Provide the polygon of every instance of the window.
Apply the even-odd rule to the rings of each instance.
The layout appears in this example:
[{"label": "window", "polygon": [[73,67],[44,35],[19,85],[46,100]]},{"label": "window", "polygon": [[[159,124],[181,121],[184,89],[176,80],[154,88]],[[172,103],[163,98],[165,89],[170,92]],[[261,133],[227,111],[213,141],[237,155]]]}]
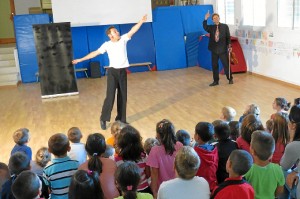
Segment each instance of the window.
[{"label": "window", "polygon": [[234,0],[220,0],[218,1],[217,2],[218,13],[220,16],[220,21],[225,23],[227,24],[234,25]]},{"label": "window", "polygon": [[293,29],[296,28],[300,28],[300,0],[278,0],[278,27],[288,27]]},{"label": "window", "polygon": [[295,0],[294,6],[295,4],[294,11],[294,28],[300,28],[300,0]]},{"label": "window", "polygon": [[266,0],[242,0],[242,15],[243,25],[256,26],[265,26],[266,24]]},{"label": "window", "polygon": [[278,13],[278,27],[289,27],[291,28],[293,24],[293,1],[295,0],[278,0],[278,7],[277,5]]}]

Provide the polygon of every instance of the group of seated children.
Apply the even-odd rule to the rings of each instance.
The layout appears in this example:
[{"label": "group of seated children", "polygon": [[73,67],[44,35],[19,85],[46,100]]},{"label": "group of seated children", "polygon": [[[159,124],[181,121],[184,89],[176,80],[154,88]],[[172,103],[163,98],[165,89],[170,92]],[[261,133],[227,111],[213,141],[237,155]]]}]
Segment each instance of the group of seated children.
[{"label": "group of seated children", "polygon": [[[81,142],[82,134],[78,127],[73,127],[68,131],[67,136],[61,133],[55,134],[49,138],[48,147],[41,148],[36,154],[36,161],[31,160],[31,149],[27,145],[29,138],[29,130],[25,128],[17,130],[13,136],[16,145],[11,152],[8,167],[1,163],[0,167],[1,199],[8,199],[12,198],[21,199],[47,198],[72,199],[88,198],[93,199],[123,199],[150,199],[215,198],[243,198],[248,199],[259,198],[284,198],[300,196],[300,187],[295,184],[298,180],[298,166],[300,154],[300,105],[294,105],[288,115],[287,110],[290,106],[284,98],[275,98],[273,108],[277,111],[266,124],[270,129],[264,127],[259,117],[260,111],[259,107],[254,104],[248,105],[239,122],[232,121],[237,114],[232,107],[223,107],[221,119],[212,123],[206,122],[199,122],[195,127],[193,139],[191,139],[189,132],[182,130],[175,132],[175,128],[172,122],[166,119],[159,121],[156,126],[156,133],[155,138],[147,138],[144,143],[139,131],[132,126],[116,122],[112,124],[111,131],[112,136],[105,142],[105,137],[99,133],[95,133],[88,135],[85,145]],[[53,155],[51,162],[49,152]]]}]

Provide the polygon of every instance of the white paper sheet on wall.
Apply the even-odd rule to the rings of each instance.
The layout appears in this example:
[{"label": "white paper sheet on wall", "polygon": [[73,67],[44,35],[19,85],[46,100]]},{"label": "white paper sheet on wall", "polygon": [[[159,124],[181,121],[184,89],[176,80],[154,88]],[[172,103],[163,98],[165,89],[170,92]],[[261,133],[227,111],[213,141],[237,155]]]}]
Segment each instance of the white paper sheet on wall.
[{"label": "white paper sheet on wall", "polygon": [[56,23],[61,22],[71,22],[71,27],[80,26],[105,25],[117,24],[121,24],[136,23],[146,14],[148,15],[147,22],[152,22],[152,15],[151,0],[86,0],[52,0],[52,6],[54,22]]}]

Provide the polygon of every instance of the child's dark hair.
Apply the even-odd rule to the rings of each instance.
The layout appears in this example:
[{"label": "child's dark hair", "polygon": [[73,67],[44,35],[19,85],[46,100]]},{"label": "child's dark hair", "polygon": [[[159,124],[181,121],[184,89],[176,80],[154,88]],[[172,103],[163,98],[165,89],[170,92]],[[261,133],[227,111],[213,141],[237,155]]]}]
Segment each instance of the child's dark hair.
[{"label": "child's dark hair", "polygon": [[[6,180],[9,179],[10,175],[9,174],[9,169],[7,165],[5,163],[1,162],[0,163],[0,170],[3,170],[1,171],[2,175],[0,177],[0,186],[4,185],[2,184],[5,183]],[[1,191],[1,187],[0,189]]]},{"label": "child's dark hair", "polygon": [[278,106],[282,109],[286,111],[288,111],[290,109],[291,105],[292,104],[285,99],[286,98],[279,97],[277,98],[275,98],[275,102],[277,106]]},{"label": "child's dark hair", "polygon": [[227,140],[229,138],[230,134],[230,128],[228,124],[224,122],[222,122],[222,123],[214,127],[214,131],[216,136],[217,136],[218,140],[222,141],[223,140]]},{"label": "child's dark hair", "polygon": [[0,170],[2,170],[9,171],[8,167],[5,163],[1,162],[0,163]]},{"label": "child's dark hair", "polygon": [[287,145],[290,140],[290,137],[288,127],[288,120],[286,116],[286,114],[277,113],[274,115],[273,122],[273,128],[272,135],[276,144],[279,140],[285,146]]},{"label": "child's dark hair", "polygon": [[21,152],[16,152],[10,157],[8,166],[10,171],[11,175],[17,175],[21,173],[21,172],[25,170],[29,170],[30,168],[30,160],[28,156],[25,153]]},{"label": "child's dark hair", "polygon": [[294,101],[294,105],[299,105],[300,103],[300,98],[295,98]]},{"label": "child's dark hair", "polygon": [[19,145],[23,145],[29,141],[29,129],[25,128],[21,128],[17,130],[16,130],[13,135],[14,142]]},{"label": "child's dark hair", "polygon": [[296,105],[292,107],[289,114],[289,119],[291,123],[296,125],[296,128],[294,136],[293,141],[300,141],[300,105]]},{"label": "child's dark hair", "polygon": [[240,123],[237,121],[231,121],[230,123],[229,121],[230,133],[230,137],[232,140],[236,140],[240,135]]},{"label": "child's dark hair", "polygon": [[163,119],[163,120],[157,123],[156,127],[156,131],[159,136],[160,141],[161,143],[164,147],[167,154],[172,155],[175,150],[176,139],[175,134],[175,128],[173,124],[168,120],[167,119]]},{"label": "child's dark hair", "polygon": [[219,119],[217,120],[215,120],[211,123],[214,127],[222,123],[223,123],[223,121]]},{"label": "child's dark hair", "polygon": [[234,173],[240,175],[240,176],[244,175],[248,172],[251,167],[253,163],[253,159],[249,152],[248,152],[244,150],[236,150],[232,151],[229,157],[229,161],[230,161],[232,165],[232,169]]},{"label": "child's dark hair", "polygon": [[88,170],[89,171],[82,170],[78,170],[72,177],[69,189],[69,194],[68,192],[69,199],[80,199],[84,198],[93,199],[103,199],[104,197],[102,189],[100,185],[99,178],[99,176],[97,172]]},{"label": "child's dark hair", "polygon": [[176,133],[176,135],[177,141],[181,142],[184,146],[189,146],[191,141],[190,135],[189,132],[188,132],[185,130],[178,130]]},{"label": "child's dark hair", "polygon": [[117,182],[118,188],[122,191],[124,199],[136,199],[137,197],[137,193],[136,193],[140,180],[140,170],[136,163],[129,161],[127,161],[123,163],[117,168],[117,170],[115,174],[115,178]]},{"label": "child's dark hair", "polygon": [[61,133],[59,133],[52,135],[49,139],[48,144],[48,148],[49,152],[53,153],[56,156],[61,156],[67,154],[67,152],[69,148],[69,141],[66,135],[65,135]]},{"label": "child's dark hair", "polygon": [[251,140],[251,136],[254,131],[259,130],[264,130],[264,128],[259,118],[252,114],[249,114],[243,119],[241,127],[241,136],[246,142],[250,144]]},{"label": "child's dark hair", "polygon": [[68,132],[68,139],[73,143],[79,143],[82,137],[82,134],[79,128],[77,127],[73,127],[69,129]]},{"label": "child's dark hair", "polygon": [[254,131],[251,137],[251,147],[254,151],[255,155],[261,160],[263,161],[267,161],[271,157],[274,152],[275,148],[275,141],[271,134],[267,132],[260,130],[256,130],[258,131]]},{"label": "child's dark hair", "polygon": [[104,153],[106,149],[106,145],[104,136],[102,134],[98,133],[94,133],[89,135],[86,142],[85,148],[89,156],[90,156],[88,162],[88,169],[93,171],[97,171],[100,175],[102,172],[102,163],[99,157]]},{"label": "child's dark hair", "polygon": [[211,140],[213,138],[214,132],[214,127],[211,123],[205,122],[200,122],[196,125],[195,129],[195,133],[200,137],[203,142],[207,142]]},{"label": "child's dark hair", "polygon": [[11,187],[12,192],[15,198],[18,199],[35,199],[39,195],[39,191],[41,184],[40,185],[40,180],[36,174],[29,170],[28,171],[24,171],[20,173],[14,181]]},{"label": "child's dark hair", "polygon": [[145,153],[143,148],[142,141],[142,137],[141,137],[139,132],[133,127],[129,125],[127,125],[121,130],[118,136],[117,142],[117,146],[120,151],[119,150],[119,154],[125,162],[125,160],[127,160],[137,162],[141,159],[141,153]]}]

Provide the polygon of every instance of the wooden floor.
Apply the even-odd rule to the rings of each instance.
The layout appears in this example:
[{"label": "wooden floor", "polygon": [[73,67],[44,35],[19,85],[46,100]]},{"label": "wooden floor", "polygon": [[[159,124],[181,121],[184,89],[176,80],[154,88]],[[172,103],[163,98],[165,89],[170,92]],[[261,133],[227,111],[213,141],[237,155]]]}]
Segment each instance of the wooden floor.
[{"label": "wooden floor", "polygon": [[[128,75],[128,91],[127,118],[128,122],[140,131],[144,139],[148,137],[155,137],[155,126],[158,121],[164,118],[170,119],[175,125],[176,129],[187,129],[193,137],[195,125],[200,121],[212,122],[220,117],[220,111],[223,106],[233,106],[237,112],[236,120],[243,112],[247,104],[256,103],[261,107],[261,118],[264,124],[273,112],[272,103],[275,97],[284,96],[290,101],[300,96],[300,90],[295,88],[246,73],[234,75],[234,85],[229,85],[224,75],[220,77],[220,85],[215,87],[208,87],[212,80],[212,72],[197,67],[192,68],[157,72],[150,72],[136,73]],[[17,128],[26,127],[30,130],[31,138],[29,145],[34,153],[42,146],[47,146],[48,139],[52,134],[60,132],[65,133],[70,127],[75,126],[80,128],[84,136],[82,141],[85,142],[87,135],[96,132],[102,132],[107,138],[111,130],[101,131],[99,123],[99,118],[106,91],[106,77],[95,79],[78,79],[79,95],[41,100],[40,83],[24,84],[14,87],[8,87],[0,88],[0,161],[7,163],[11,150],[14,145],[12,134]],[[116,115],[116,105],[112,112],[112,122]]]}]

